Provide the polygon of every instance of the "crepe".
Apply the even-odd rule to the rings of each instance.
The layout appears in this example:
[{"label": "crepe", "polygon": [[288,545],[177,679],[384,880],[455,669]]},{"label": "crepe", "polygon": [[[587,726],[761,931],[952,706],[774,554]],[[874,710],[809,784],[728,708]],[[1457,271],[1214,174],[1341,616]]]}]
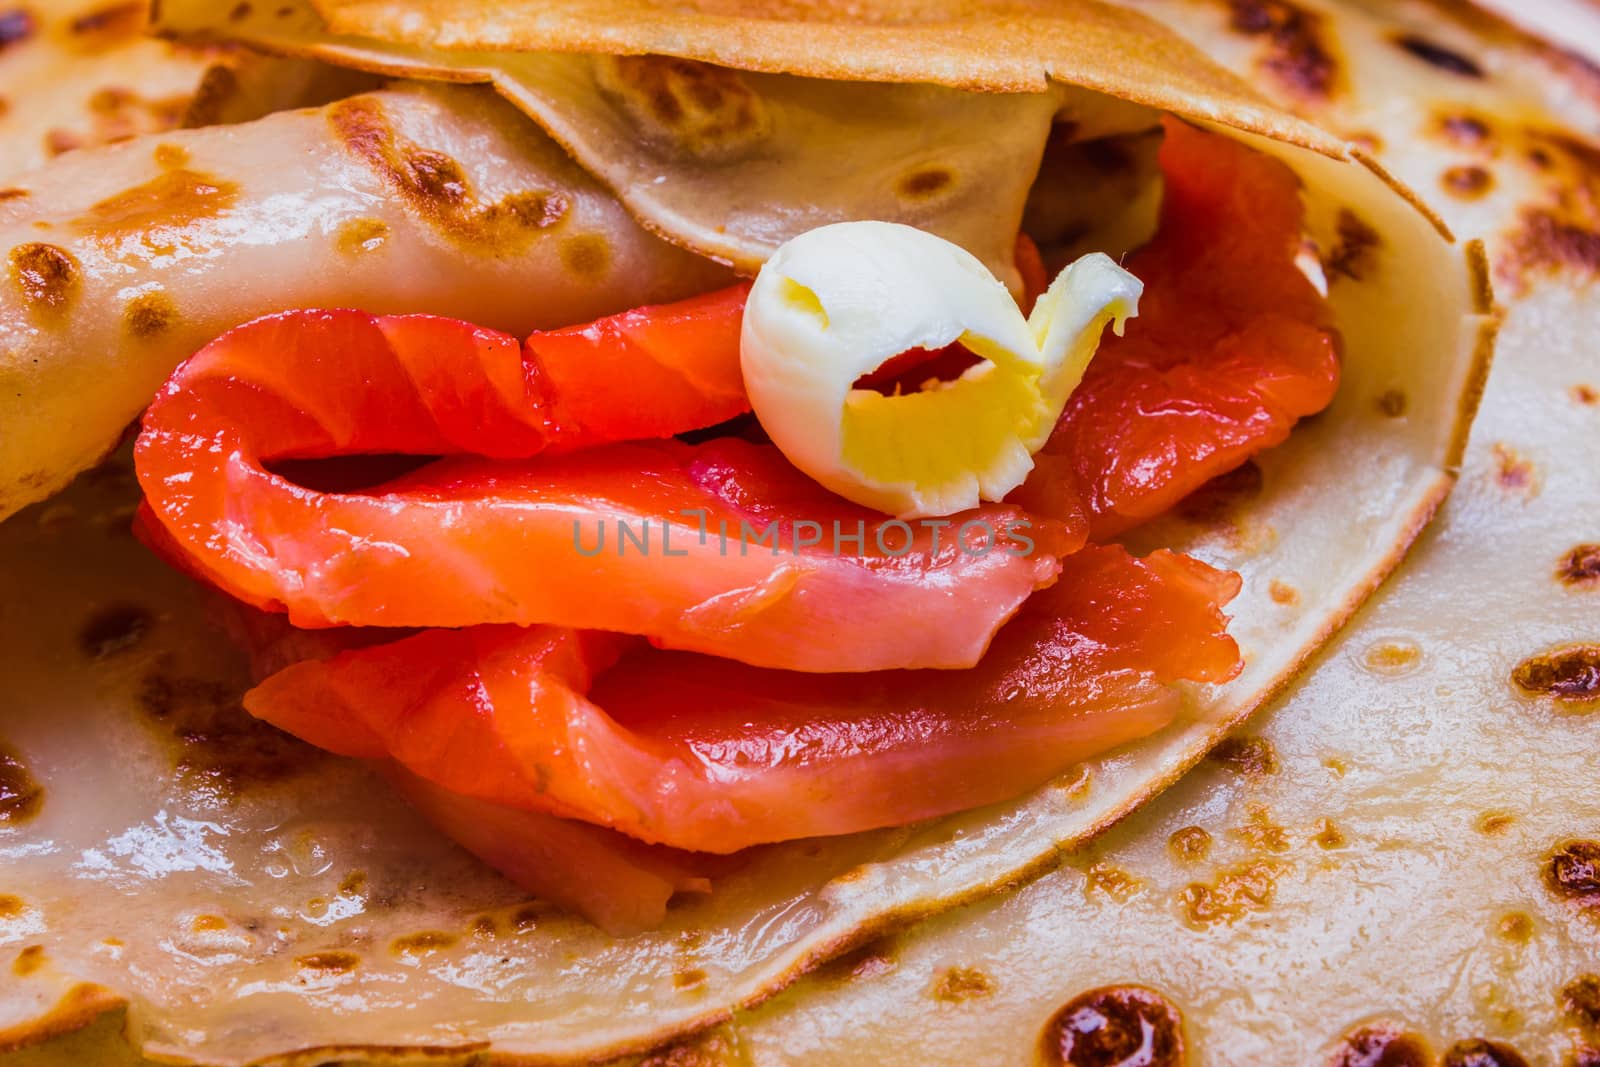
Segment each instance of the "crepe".
[{"label": "crepe", "polygon": [[[1508,313],[1459,488],[1406,564],[1295,688],[1222,754],[1034,885],[869,945],[703,1041],[710,1062],[918,1063],[1040,1058],[1066,1008],[1109,1004],[1096,990],[1136,983],[1156,992],[1181,1013],[1186,1055],[1152,1063],[1402,1063],[1580,1065],[1600,1062],[1600,920],[1592,864],[1600,834],[1600,672],[1600,551],[1591,504],[1600,494],[1600,366],[1594,260],[1578,253],[1595,235],[1592,72],[1565,52],[1454,4],[1298,4],[1324,53],[1338,57],[1339,91],[1299,107],[1336,129],[1376,139],[1381,160],[1433,199],[1454,229],[1486,237]],[[1278,47],[1268,34],[1243,34],[1212,4],[1142,4],[1267,85]]]},{"label": "crepe", "polygon": [[48,493],[105,454],[179,360],[229,326],[288,306],[347,305],[453,315],[519,332],[686,294],[716,282],[722,271],[647,234],[552,142],[524,129],[519,115],[487,94],[435,86],[345,99],[318,112],[286,112],[243,126],[211,127],[64,157],[15,181],[26,194],[0,202],[0,245],[8,249],[6,284],[0,290],[0,413],[8,432],[0,445],[0,516]]},{"label": "crepe", "polygon": [[[135,1040],[154,1053],[224,1062],[341,1054],[342,1049],[493,1051],[504,1058],[579,1059],[643,1048],[719,1019],[891,923],[938,910],[1038,872],[1170,782],[1279,687],[1392,567],[1450,487],[1487,358],[1492,321],[1482,260],[1369,165],[1344,159],[1344,143],[1257,101],[1251,91],[1136,17],[1088,4],[1072,17],[1086,33],[1059,63],[1027,56],[1001,72],[966,54],[978,85],[1042,89],[1016,72],[1030,69],[1123,89],[1139,103],[1177,107],[1286,160],[1305,181],[1309,236],[1323,252],[1345,345],[1344,380],[1333,407],[1200,506],[1140,534],[1245,573],[1245,592],[1232,609],[1248,666],[1234,683],[1194,693],[1193,717],[1125,752],[1114,753],[1017,802],[905,829],[765,848],[730,867],[708,897],[671,910],[662,929],[622,941],[537,905],[425,830],[366,769],[321,757],[243,718],[234,706],[242,667],[226,661],[188,583],[164,570],[119,532],[133,497],[125,463],[114,461],[61,497],[0,527],[0,562],[15,593],[0,609],[16,708],[5,729],[18,763],[45,790],[32,816],[0,841],[9,877],[5,937],[25,971],[0,1003],[0,1041],[22,1041],[126,1000]],[[915,20],[895,30],[901,78],[953,80],[955,57]],[[92,788],[59,786],[74,768],[97,767]],[[867,65],[879,48],[865,35],[851,53]],[[648,220],[694,248],[694,230]],[[869,65],[819,73],[887,74]],[[789,62],[774,44],[765,69]],[[1032,40],[1062,27],[1046,20]]]},{"label": "crepe", "polygon": [[280,59],[221,44],[199,46],[153,40],[146,34],[147,5],[141,0],[67,0],[46,5],[9,5],[0,16],[0,139],[0,186],[9,187],[11,178],[67,152],[185,126],[247,120],[274,110],[321,102],[352,85],[352,72],[314,62]]},{"label": "crepe", "polygon": [[[9,5],[0,24],[0,98],[7,102],[0,110],[0,134],[7,148],[0,162],[0,182],[66,151],[140,133],[169,129],[180,124],[213,64],[228,63],[228,50],[183,48],[145,38],[143,3],[79,2],[50,4],[47,9]],[[214,84],[229,77],[226,73],[211,76]]]}]

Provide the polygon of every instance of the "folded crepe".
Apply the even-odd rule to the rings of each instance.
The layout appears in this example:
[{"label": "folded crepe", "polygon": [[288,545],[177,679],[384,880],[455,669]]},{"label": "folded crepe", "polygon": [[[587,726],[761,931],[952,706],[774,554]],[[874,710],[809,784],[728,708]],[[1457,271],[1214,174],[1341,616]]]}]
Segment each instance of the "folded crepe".
[{"label": "folded crepe", "polygon": [[[1026,213],[1053,259],[1088,249],[1122,252],[1149,239],[1156,132],[1163,111],[1209,132],[1168,124],[1168,139],[1225,137],[1285,163],[1300,183],[1309,274],[1322,277],[1340,341],[1339,387],[1331,406],[1205,495],[1125,533],[1135,550],[1179,549],[1243,577],[1229,632],[1243,650],[1243,669],[1229,682],[1174,685],[1183,712],[1159,730],[1001,804],[904,827],[760,846],[720,863],[608,852],[619,880],[645,870],[664,888],[654,916],[612,916],[625,938],[526,896],[424,825],[370,767],[322,756],[238,711],[244,680],[193,587],[123,535],[138,494],[125,459],[95,468],[69,491],[0,527],[0,563],[14,592],[0,608],[14,712],[6,724],[6,872],[0,933],[22,953],[0,1008],[0,1044],[30,1040],[126,1002],[136,1042],[160,1054],[232,1062],[374,1050],[477,1050],[530,1059],[587,1058],[636,1049],[720,1019],[887,924],[940,910],[1041,872],[1173,781],[1287,682],[1397,563],[1453,484],[1494,328],[1483,259],[1352,141],[1277,109],[1148,18],[1085,2],[1051,8],[896,12],[890,26],[811,15],[565,8],[554,15],[353,5],[317,14],[296,6],[163,4],[162,26],[417,79],[491,82],[498,91],[412,82],[310,111],[169,135],[63,159],[18,181],[30,195],[0,209],[14,274],[0,304],[0,473],[9,511],[45,495],[106,452],[179,361],[217,334],[261,314],[299,305],[445,314],[519,334],[715,288],[819,223],[866,217],[907,222],[960,244],[1018,290],[1012,241]],[[525,812],[459,810],[459,792],[406,775],[400,788],[433,821],[510,874],[521,859],[500,847]],[[1048,187],[1082,181],[1082,203]]]},{"label": "folded crepe", "polygon": [[[1580,252],[1596,235],[1593,68],[1564,49],[1590,44],[1574,36],[1547,43],[1460,4],[1297,4],[1296,43],[1204,4],[1140,5],[1327,127],[1360,136],[1459,233],[1485,237],[1507,315],[1458,489],[1405,564],[1287,695],[1202,767],[1037,883],[870,943],[690,1046],[713,1062],[977,1062],[995,1055],[1065,1064],[1112,1062],[1143,1046],[1150,1064],[1541,1064],[1574,1067],[1600,1062],[1600,791],[1600,543],[1592,506],[1600,494],[1600,381],[1596,261]],[[1329,60],[1327,90],[1307,97],[1284,59],[1312,47]],[[1589,4],[1518,6],[1529,17],[1590,12]]]}]

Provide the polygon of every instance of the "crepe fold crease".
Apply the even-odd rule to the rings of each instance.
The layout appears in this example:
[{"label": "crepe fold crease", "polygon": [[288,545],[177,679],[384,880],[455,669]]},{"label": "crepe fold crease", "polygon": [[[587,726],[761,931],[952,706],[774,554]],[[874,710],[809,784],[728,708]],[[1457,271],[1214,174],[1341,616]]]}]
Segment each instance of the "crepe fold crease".
[{"label": "crepe fold crease", "polygon": [[[358,303],[372,310],[437,310],[512,330],[710,287],[729,264],[748,270],[795,230],[843,217],[888,217],[933,229],[1009,273],[1012,243],[1053,123],[1088,141],[1150,128],[1165,109],[1283,160],[1303,182],[1308,250],[1320,259],[1345,350],[1336,401],[1223,489],[1132,534],[1134,547],[1173,546],[1245,577],[1231,611],[1246,667],[1230,684],[1190,689],[1181,721],[1016,801],[908,828],[764,847],[738,858],[707,895],[671,908],[661,929],[621,940],[536,904],[422,826],[368,768],[324,758],[242,717],[238,665],[222,662],[192,587],[111,533],[134,496],[119,458],[56,500],[0,526],[0,628],[15,712],[0,730],[47,792],[37,816],[0,834],[0,946],[38,946],[45,962],[0,994],[0,1034],[43,1032],[46,1006],[94,982],[127,1000],[134,1039],[161,1056],[230,1063],[294,1059],[295,1049],[482,1050],[519,1062],[579,1060],[638,1050],[727,1016],[872,933],[1039,873],[1168,785],[1282,688],[1397,564],[1452,485],[1489,356],[1495,322],[1481,247],[1455,244],[1431,213],[1337,138],[1275,107],[1148,18],[1092,2],[1033,7],[902,9],[894,26],[854,26],[800,9],[778,28],[732,13],[569,4],[541,19],[534,6],[350,4],[328,10],[165,2],[162,27],[433,81],[489,81],[538,125],[478,89],[414,83],[310,111],[126,146],[38,174],[39,202],[26,212],[0,204],[0,239],[37,244],[45,220],[84,276],[64,308],[26,306],[16,284],[0,298],[0,489],[12,509],[59,485],[107,447],[186,348],[269,305]],[[179,181],[210,214],[192,228],[79,222],[130,185]],[[177,305],[170,341],[129,340],[125,287],[110,280],[131,255]],[[456,161],[473,195],[447,210],[407,189],[405,153],[415,148]],[[86,627],[114,608],[141,622],[99,659],[70,669]],[[562,242],[594,235],[609,249],[597,275],[575,274]],[[499,227],[542,218],[522,196],[565,205],[549,225]],[[99,768],[69,785],[70,768]]]}]

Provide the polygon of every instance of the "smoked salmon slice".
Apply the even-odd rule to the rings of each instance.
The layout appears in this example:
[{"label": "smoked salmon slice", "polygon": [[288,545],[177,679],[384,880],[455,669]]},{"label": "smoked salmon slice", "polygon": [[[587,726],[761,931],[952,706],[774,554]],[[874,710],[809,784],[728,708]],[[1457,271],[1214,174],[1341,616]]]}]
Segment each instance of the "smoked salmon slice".
[{"label": "smoked salmon slice", "polygon": [[1159,228],[1152,242],[1131,256],[1125,266],[1146,284],[1139,315],[1119,338],[1108,333],[1036,462],[1034,473],[1010,499],[1039,514],[1090,514],[1092,539],[1105,540],[1163,512],[1214,477],[1230,471],[1258,452],[1284,442],[1296,421],[1330,404],[1339,383],[1339,344],[1330,305],[1295,264],[1303,241],[1304,210],[1295,172],[1270,156],[1168,117],[1160,157],[1165,183]]},{"label": "smoked salmon slice", "polygon": [[246,709],[319,747],[351,757],[395,761],[408,772],[460,797],[612,827],[643,841],[699,852],[728,853],[760,843],[897,825],[999,801],[1023,793],[1073,764],[1157,731],[1177,716],[1183,701],[1174,681],[1221,682],[1233,676],[1241,662],[1221,608],[1238,591],[1238,577],[1166,550],[1140,560],[1114,546],[1087,548],[1066,558],[1060,582],[1030,598],[974,669],[961,672],[891,671],[852,675],[805,674],[758,668],[700,655],[660,651],[635,638],[555,627],[478,626],[462,630],[430,630],[396,641],[290,665],[246,694]]},{"label": "smoked salmon slice", "polygon": [[[773,446],[719,438],[695,446],[671,439],[614,443],[711,426],[746,410],[736,355],[743,286],[662,308],[639,309],[590,326],[536,335],[524,346],[498,333],[426,316],[375,317],[352,311],[291,312],[256,321],[222,336],[178,369],[147,412],[134,455],[149,511],[140,521],[152,546],[246,603],[287,613],[296,626],[460,627],[486,623],[545,624],[645,634],[658,644],[798,671],[852,671],[973,665],[996,630],[1086,537],[1082,520],[1037,522],[1014,505],[990,505],[952,518],[947,529],[909,526],[842,501],[795,471]],[[323,493],[272,469],[275,461],[373,454],[448,457],[371,490]]]},{"label": "smoked salmon slice", "polygon": [[676,895],[706,893],[712,889],[710,858],[640,842],[607,828],[531,810],[520,810],[477,800],[441,788],[404,771],[392,768],[388,776],[401,794],[429,823],[532,895],[578,913],[613,936],[625,936],[651,929],[663,922],[669,901]]},{"label": "smoked salmon slice", "polygon": [[[510,808],[447,791],[390,761],[380,767],[393,786],[429,823],[535,897],[579,913],[607,932],[620,937],[656,927],[663,920],[669,901],[677,895],[709,892],[713,879],[738,862],[647,844],[608,828],[539,811]],[[409,631],[346,627],[305,630],[291,626],[283,614],[262,612],[218,592],[207,602],[208,614],[248,656],[253,677],[260,681],[294,664],[404,639]]]}]

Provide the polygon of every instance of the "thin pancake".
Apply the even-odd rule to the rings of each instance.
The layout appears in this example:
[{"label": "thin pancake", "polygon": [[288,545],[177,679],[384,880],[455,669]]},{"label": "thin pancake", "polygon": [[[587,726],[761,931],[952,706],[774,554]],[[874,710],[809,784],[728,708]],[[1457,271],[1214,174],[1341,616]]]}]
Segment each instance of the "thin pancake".
[{"label": "thin pancake", "polygon": [[[36,967],[32,998],[2,1001],[24,1032],[39,1004],[85,980],[115,981],[134,1006],[134,1035],[155,1052],[228,1061],[277,1056],[304,1045],[475,1049],[490,1041],[502,1057],[582,1058],[638,1047],[720,1018],[881,926],[973,898],[1053,864],[1060,847],[1083,842],[1179,776],[1230,727],[1268,699],[1393,566],[1452,483],[1492,329],[1481,260],[1449,245],[1437,225],[1371,170],[1249,135],[1247,142],[1286,159],[1306,184],[1309,234],[1336,270],[1329,293],[1346,345],[1343,385],[1333,407],[1260,460],[1231,501],[1222,490],[1148,535],[1245,574],[1235,633],[1248,654],[1245,672],[1228,686],[1195,689],[1190,717],[1141,746],[1094,762],[1019,802],[910,828],[758,850],[707,897],[670,910],[662,929],[619,944],[568,918],[520,909],[510,889],[428,834],[361,770],[335,762],[311,764],[303,749],[228,743],[207,752],[263,751],[261,763],[215,776],[240,790],[230,803],[172,772],[171,741],[242,730],[232,699],[242,680],[217,661],[217,635],[195,616],[191,592],[125,543],[108,542],[98,518],[129,501],[115,471],[0,531],[7,576],[19,593],[0,607],[0,637],[22,666],[14,686],[22,705],[8,739],[50,793],[7,859],[19,892],[17,944],[39,944],[51,965]],[[1288,130],[1302,125],[1198,92],[1173,96],[1185,111]],[[1150,58],[1186,54],[1138,20],[1109,16]],[[1150,79],[1151,93],[1175,93],[1172,84],[1238,85],[1204,70]],[[54,788],[72,766],[102,766],[91,788]],[[114,961],[97,948],[108,936],[125,942]],[[143,607],[148,614],[92,615],[118,605]],[[207,728],[159,731],[197,715]],[[105,657],[83,667],[75,641]],[[171,930],[165,942],[127,932]],[[129,716],[142,703],[161,714]],[[1366,238],[1355,256],[1347,236]]]},{"label": "thin pancake", "polygon": [[[1510,306],[1460,486],[1397,580],[1381,592],[1292,694],[1227,750],[1048,877],[1023,890],[862,949],[852,963],[800,983],[731,1030],[707,1034],[704,1047],[736,1047],[753,1062],[795,1058],[811,1063],[967,1061],[991,1054],[993,1033],[1007,1034],[1015,1056],[1059,1064],[1061,1022],[1078,1009],[1124,1005],[1107,987],[1146,986],[1182,1013],[1188,1064],[1333,1063],[1388,1062],[1591,1064],[1600,1050],[1600,917],[1583,859],[1600,849],[1600,795],[1593,786],[1600,733],[1600,541],[1592,506],[1600,488],[1599,265],[1570,251],[1596,242],[1600,109],[1590,73],[1564,55],[1454,5],[1298,3],[1283,9],[1314,16],[1318,45],[1338,58],[1344,89],[1306,110],[1378,142],[1382,160],[1417,188],[1438,190],[1439,211],[1458,232],[1484,235]],[[1230,28],[1226,4],[1146,3],[1249,74],[1272,60],[1273,41]],[[1133,1011],[1111,1011],[1116,1028],[1139,1024]],[[1499,1058],[1464,1058],[1485,1039]]]}]

